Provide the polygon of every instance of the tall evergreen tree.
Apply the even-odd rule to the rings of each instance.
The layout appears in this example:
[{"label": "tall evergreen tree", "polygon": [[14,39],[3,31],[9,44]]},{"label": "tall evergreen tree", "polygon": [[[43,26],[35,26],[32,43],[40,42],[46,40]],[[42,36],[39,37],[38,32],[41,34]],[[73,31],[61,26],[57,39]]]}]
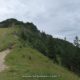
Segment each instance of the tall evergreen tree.
[{"label": "tall evergreen tree", "polygon": [[74,40],[74,44],[76,47],[80,47],[80,42],[79,44],[80,41],[78,36],[76,36]]}]

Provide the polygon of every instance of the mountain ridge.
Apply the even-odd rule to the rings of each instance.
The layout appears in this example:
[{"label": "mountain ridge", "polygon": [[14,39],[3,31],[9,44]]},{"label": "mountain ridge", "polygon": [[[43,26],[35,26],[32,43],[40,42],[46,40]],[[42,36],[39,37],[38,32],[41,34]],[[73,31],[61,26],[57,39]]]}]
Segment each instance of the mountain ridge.
[{"label": "mountain ridge", "polygon": [[[52,61],[54,62],[52,63],[55,63],[64,67],[78,75],[80,74],[80,66],[79,68],[80,64],[79,66],[80,58],[80,48],[79,48],[75,46],[71,43],[67,41],[60,39],[52,37],[54,36],[49,35],[44,32],[40,32],[34,24],[29,22],[24,23],[24,22],[16,20],[17,19],[7,19],[7,20],[0,22],[0,29],[1,29],[5,32],[6,30],[8,34],[5,35],[7,36],[3,36],[3,35],[1,32],[2,37],[0,38],[1,40],[1,44],[0,48],[3,49],[5,45],[5,48],[9,47],[13,44],[14,44],[16,49],[18,47],[22,49],[23,47],[27,47],[28,46],[32,48],[32,49],[36,49],[37,50],[42,54],[47,57]],[[4,45],[2,44],[3,40],[5,44]],[[7,38],[5,37],[8,36]]]}]

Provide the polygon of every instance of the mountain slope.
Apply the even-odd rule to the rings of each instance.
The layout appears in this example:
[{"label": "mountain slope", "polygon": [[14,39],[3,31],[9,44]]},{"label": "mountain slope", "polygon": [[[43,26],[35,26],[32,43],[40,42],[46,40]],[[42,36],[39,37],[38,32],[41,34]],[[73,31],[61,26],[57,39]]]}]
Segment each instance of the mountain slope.
[{"label": "mountain slope", "polygon": [[[0,36],[1,36],[1,40],[0,41],[4,40],[4,42],[6,42],[6,44],[7,46],[6,47],[2,47],[2,50],[4,50],[5,48],[9,47],[9,44],[14,43],[14,40],[15,40],[15,44],[16,46],[13,47],[13,49],[10,54],[8,54],[5,60],[6,60],[5,64],[7,64],[7,66],[9,66],[9,68],[0,73],[0,80],[79,80],[79,78],[76,75],[71,72],[68,71],[69,71],[61,67],[56,65],[56,64],[53,64],[53,62],[45,56],[36,50],[35,50],[29,47],[28,44],[27,47],[18,47],[20,44],[19,41],[17,40],[18,38],[17,38],[11,34],[13,31],[10,30],[9,32],[9,29],[5,28],[4,30],[3,28],[0,28],[1,31]],[[43,75],[43,76],[50,76],[50,75],[57,76],[52,78],[28,78],[26,76],[29,76],[32,75],[33,76],[33,75]],[[8,39],[8,40],[12,40],[12,42],[10,42],[9,41],[8,42],[6,41]],[[1,42],[2,43],[2,46],[5,45],[5,43],[3,43]],[[14,37],[14,40],[12,40],[12,37]],[[6,35],[6,39],[4,37]],[[2,35],[4,34],[4,36],[1,36]],[[9,37],[9,36],[12,36],[12,37]],[[4,34],[6,32],[6,34]],[[9,34],[7,35],[7,34]]]},{"label": "mountain slope", "polygon": [[[58,66],[51,61],[46,57],[42,55],[42,54],[35,50],[31,48],[27,47],[26,48],[24,47],[22,48],[14,48],[11,53],[7,55],[6,60],[7,67],[8,66],[10,67],[6,70],[0,73],[0,80],[79,80],[79,78],[71,72],[69,72],[69,71],[65,69],[60,66]],[[47,76],[45,75],[49,76],[52,75],[57,77],[49,78],[28,78],[25,76],[30,76],[30,75],[34,76],[33,75]]]},{"label": "mountain slope", "polygon": [[[53,38],[51,38],[53,37],[44,33],[44,32],[42,33],[38,30],[37,30],[36,26],[31,23],[25,23],[17,21],[13,19],[8,19],[10,20],[3,21],[0,26],[5,28],[0,28],[0,51],[3,51],[8,48],[13,50],[11,52],[11,53],[7,55],[6,60],[5,58],[5,63],[9,68],[0,73],[0,80],[80,80],[80,78],[78,77],[73,73],[62,67],[62,65],[60,66],[57,64],[52,62],[58,61],[57,62],[61,63],[61,59],[60,58],[64,55],[66,55],[64,57],[65,59],[67,58],[66,52],[72,56],[71,51],[70,51],[71,49],[74,50],[75,50],[75,52],[73,51],[75,54],[76,52],[76,48],[70,43],[66,41]],[[29,78],[26,76],[36,76],[34,75],[45,76],[50,76],[47,78]],[[53,78],[49,77],[53,75]],[[68,50],[69,48],[70,48],[69,52]],[[63,46],[67,45],[66,46],[66,47]],[[70,57],[68,55],[69,59]]]}]

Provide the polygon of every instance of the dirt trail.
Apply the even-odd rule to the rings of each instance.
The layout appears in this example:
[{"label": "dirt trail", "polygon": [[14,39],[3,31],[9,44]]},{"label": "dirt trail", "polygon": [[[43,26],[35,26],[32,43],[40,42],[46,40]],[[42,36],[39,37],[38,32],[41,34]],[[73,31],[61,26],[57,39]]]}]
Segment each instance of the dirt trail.
[{"label": "dirt trail", "polygon": [[6,49],[8,50],[5,50],[1,52],[0,53],[0,72],[6,69],[7,68],[9,68],[4,64],[6,55],[10,53],[10,49]]}]

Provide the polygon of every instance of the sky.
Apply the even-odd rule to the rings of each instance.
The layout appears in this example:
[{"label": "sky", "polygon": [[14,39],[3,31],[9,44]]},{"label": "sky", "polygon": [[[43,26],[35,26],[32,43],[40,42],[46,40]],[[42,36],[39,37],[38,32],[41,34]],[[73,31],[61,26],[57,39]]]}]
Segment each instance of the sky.
[{"label": "sky", "polygon": [[0,0],[0,21],[2,21],[9,18],[15,18],[21,21],[28,22],[33,22],[38,28],[38,29],[47,33],[53,35],[53,37],[62,38],[63,40],[65,36],[69,42],[70,41],[73,42],[75,36],[80,36],[80,0]]}]

